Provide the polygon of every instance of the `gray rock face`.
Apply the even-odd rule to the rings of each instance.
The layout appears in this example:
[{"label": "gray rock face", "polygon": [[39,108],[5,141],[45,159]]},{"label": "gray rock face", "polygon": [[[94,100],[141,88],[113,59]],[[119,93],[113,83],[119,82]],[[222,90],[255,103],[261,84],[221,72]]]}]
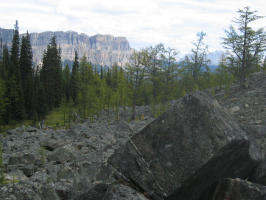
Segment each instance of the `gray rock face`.
[{"label": "gray rock face", "polygon": [[[43,56],[43,53],[49,43],[52,36],[56,36],[58,46],[60,46],[61,50],[61,56],[62,60],[74,60],[74,56],[75,50],[77,50],[80,58],[84,55],[88,58],[88,60],[94,64],[97,64],[105,66],[110,66],[115,63],[123,66],[128,63],[131,56],[133,52],[126,38],[124,37],[116,37],[109,35],[97,35],[89,37],[88,35],[84,34],[78,34],[77,32],[69,31],[65,32],[60,31],[56,32],[31,33],[30,34],[31,41],[33,53],[33,61],[38,64],[40,63]],[[0,37],[5,45],[6,42],[10,48],[11,44],[13,35],[13,30],[3,29],[0,28]]]},{"label": "gray rock face", "polygon": [[[233,85],[229,93],[228,97],[224,97],[224,91],[221,92],[215,95],[216,99],[218,100],[221,105],[230,110],[231,108],[237,109],[232,115],[244,130],[250,126],[256,126],[259,130],[263,126],[265,127],[266,125],[266,73],[262,72],[256,72],[249,77],[247,81],[248,85],[248,89],[241,89],[239,85]],[[265,128],[264,130],[265,133]]]},{"label": "gray rock face", "polygon": [[264,160],[264,161],[260,163],[258,167],[256,169],[251,176],[251,180],[254,182],[264,185],[266,185],[266,160]]},{"label": "gray rock face", "polygon": [[146,192],[154,199],[159,199],[169,195],[182,185],[183,182],[188,178],[197,170],[207,163],[209,159],[213,156],[223,147],[228,144],[233,140],[246,138],[246,135],[239,127],[230,116],[219,104],[204,93],[199,92],[189,95],[187,95],[175,104],[177,105],[147,126],[140,132],[131,138],[131,139],[125,146],[121,148],[109,159],[109,163],[126,177],[132,183]]},{"label": "gray rock face", "polygon": [[[63,200],[82,199],[82,197],[92,197],[93,200],[100,199],[99,193],[104,190],[104,185],[109,185],[114,182],[113,171],[111,167],[107,165],[107,161],[114,151],[127,142],[129,137],[140,128],[151,122],[152,118],[146,120],[129,123],[122,121],[117,121],[109,119],[109,121],[102,119],[93,123],[86,121],[84,123],[75,125],[69,130],[59,130],[55,131],[51,129],[43,130],[26,127],[18,128],[11,131],[4,137],[0,137],[0,143],[3,144],[3,153],[4,171],[8,184],[4,185],[0,185],[0,199],[29,200]],[[136,195],[136,200],[143,200]],[[133,188],[130,195],[133,196]]]},{"label": "gray rock face", "polygon": [[127,186],[119,184],[114,184],[109,187],[103,199],[101,200],[148,200],[144,195],[137,192],[131,188]]},{"label": "gray rock face", "polygon": [[182,186],[169,197],[165,200],[180,200],[187,199],[192,200],[207,199],[211,196],[208,191],[211,191],[212,186],[221,180],[228,177],[233,178],[240,178],[245,179],[249,177],[249,176],[262,159],[263,158],[261,152],[250,144],[248,140],[234,140],[223,148],[202,167],[198,170],[182,184]]},{"label": "gray rock face", "polygon": [[99,184],[94,187],[86,193],[83,194],[75,198],[75,200],[148,200],[144,195],[140,193],[128,186],[116,183],[110,185],[104,184]]},{"label": "gray rock face", "polygon": [[266,187],[261,185],[249,182],[244,180],[238,179],[232,179],[228,178],[228,179],[221,180],[218,186],[217,187],[215,192],[212,198],[204,200],[223,200],[227,199],[234,200],[265,200],[266,198]]}]

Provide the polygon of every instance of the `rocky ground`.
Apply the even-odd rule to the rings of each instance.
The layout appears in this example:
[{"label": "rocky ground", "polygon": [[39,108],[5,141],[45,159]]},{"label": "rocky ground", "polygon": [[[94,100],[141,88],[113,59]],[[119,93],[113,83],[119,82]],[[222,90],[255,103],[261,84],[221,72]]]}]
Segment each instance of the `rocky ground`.
[{"label": "rocky ground", "polygon": [[248,88],[244,89],[240,89],[239,85],[235,85],[230,89],[230,94],[226,99],[224,96],[224,92],[215,95],[215,98],[217,98],[220,104],[229,110],[234,118],[240,123],[240,125],[244,127],[249,126],[266,126],[266,74],[260,73],[254,73],[249,77],[248,82]]},{"label": "rocky ground", "polygon": [[7,200],[149,200],[222,200],[226,199],[235,200],[261,200],[266,199],[266,165],[265,157],[266,145],[266,77],[263,73],[255,73],[248,79],[248,89],[240,89],[237,84],[231,88],[229,96],[225,98],[224,92],[220,91],[215,94],[215,99],[203,92],[196,92],[174,102],[169,111],[156,119],[152,117],[150,108],[145,106],[139,107],[137,112],[141,120],[128,122],[129,111],[121,111],[120,120],[115,120],[116,117],[103,112],[93,124],[89,121],[74,125],[68,130],[54,130],[50,129],[42,130],[31,127],[22,127],[8,131],[6,135],[0,135],[0,140],[3,145],[3,159],[6,184],[0,186],[0,199]]},{"label": "rocky ground", "polygon": [[[82,194],[88,191],[96,185],[101,183],[108,184],[114,182],[111,169],[107,164],[107,160],[114,152],[118,148],[126,142],[131,136],[153,120],[153,118],[146,116],[145,119],[128,123],[122,120],[113,120],[104,116],[93,123],[88,121],[73,126],[68,130],[54,130],[50,129],[42,130],[31,127],[22,127],[8,131],[6,136],[0,135],[0,140],[3,145],[3,157],[4,167],[7,184],[0,186],[0,199],[16,199],[31,200],[44,199],[48,200],[71,199],[77,198]],[[131,189],[124,186],[121,188],[126,191]],[[144,107],[140,109],[145,113]]]}]

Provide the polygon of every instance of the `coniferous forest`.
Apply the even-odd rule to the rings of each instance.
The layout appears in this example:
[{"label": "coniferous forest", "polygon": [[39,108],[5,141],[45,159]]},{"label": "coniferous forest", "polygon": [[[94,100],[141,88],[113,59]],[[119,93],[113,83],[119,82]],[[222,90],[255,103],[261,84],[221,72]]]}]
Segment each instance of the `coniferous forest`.
[{"label": "coniferous forest", "polygon": [[191,91],[208,89],[214,94],[215,90],[223,89],[228,90],[234,81],[240,81],[245,88],[245,79],[251,72],[265,70],[265,59],[263,63],[263,52],[265,48],[265,34],[262,29],[255,31],[247,24],[260,18],[247,7],[239,11],[239,16],[235,30],[232,25],[226,32],[226,36],[223,40],[224,47],[230,50],[231,54],[222,56],[219,66],[214,71],[209,68],[209,62],[207,58],[208,48],[204,41],[206,33],[201,32],[197,34],[193,43],[194,47],[189,54],[181,61],[177,60],[178,51],[160,44],[135,51],[129,64],[122,68],[115,64],[107,68],[92,65],[87,58],[75,52],[75,58],[72,66],[67,65],[63,66],[60,55],[60,49],[57,44],[56,37],[52,37],[43,55],[42,64],[34,66],[29,33],[25,33],[20,39],[18,21],[15,25],[12,46],[10,50],[3,44],[0,60],[0,124],[2,128],[6,126],[29,120],[34,126],[39,121],[46,119],[47,115],[55,109],[60,109],[64,114],[64,124],[73,120],[73,113],[84,119],[95,115],[102,110],[119,112],[119,108],[127,108],[131,110],[130,116],[127,120],[136,119],[135,109],[137,105],[154,105],[154,115],[158,115],[166,109],[169,101],[179,98]]}]

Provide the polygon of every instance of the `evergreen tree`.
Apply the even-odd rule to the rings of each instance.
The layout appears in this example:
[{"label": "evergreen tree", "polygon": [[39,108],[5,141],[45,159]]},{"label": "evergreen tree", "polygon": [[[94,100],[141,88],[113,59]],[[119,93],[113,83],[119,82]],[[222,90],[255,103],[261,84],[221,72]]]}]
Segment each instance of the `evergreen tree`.
[{"label": "evergreen tree", "polygon": [[101,65],[100,74],[100,78],[103,79],[104,78],[104,74],[103,67]]},{"label": "evergreen tree", "polygon": [[29,117],[32,113],[32,105],[33,85],[33,75],[32,56],[32,50],[30,41],[30,37],[28,33],[28,32],[25,34],[27,35],[22,37],[22,41],[20,51],[20,58],[19,63],[20,67],[20,71],[22,79],[21,80],[25,104],[24,104],[26,111],[26,112]]},{"label": "evergreen tree", "polygon": [[[5,124],[4,121],[4,115],[6,112],[7,101],[5,96],[6,90],[5,82],[0,78],[0,125]],[[1,128],[0,126],[0,130],[1,132]]]},{"label": "evergreen tree", "polygon": [[5,44],[3,47],[2,65],[1,66],[0,77],[5,81],[9,80],[8,79],[8,72],[10,65],[10,58],[7,46]]},{"label": "evergreen tree", "polygon": [[12,76],[14,74],[17,76],[18,80],[19,81],[20,81],[19,78],[20,73],[19,64],[19,46],[20,42],[19,33],[18,21],[16,21],[16,23],[14,27],[13,37],[11,51],[11,65],[9,69],[9,76]]},{"label": "evergreen tree", "polygon": [[62,78],[62,71],[61,60],[60,51],[61,50],[57,49],[56,39],[54,35],[51,39],[50,43],[48,45],[43,57],[43,63],[40,76],[41,80],[41,84],[42,84],[44,88],[45,96],[43,97],[45,100],[46,105],[51,109],[59,106],[63,95]]},{"label": "evergreen tree", "polygon": [[70,87],[71,77],[70,70],[68,65],[67,63],[63,71],[63,80],[64,94],[65,98],[66,96],[66,101],[69,102],[70,98],[70,93],[71,93],[70,89],[71,85]]},{"label": "evergreen tree", "polygon": [[45,93],[43,85],[40,80],[40,78],[39,65],[38,65],[34,73],[33,96],[32,106],[33,110],[33,121],[35,122],[44,118],[48,110],[48,106],[45,101],[45,98],[44,98],[46,94]]},{"label": "evergreen tree", "polygon": [[9,102],[9,108],[8,112],[10,112],[11,118],[12,119],[17,120],[21,120],[23,119],[25,115],[24,104],[24,100],[22,87],[21,82],[21,76],[19,62],[19,37],[18,22],[16,21],[13,38],[12,42],[11,55],[11,60],[9,68],[8,81],[8,90],[6,90],[10,93],[8,94]]},{"label": "evergreen tree", "polygon": [[75,53],[75,57],[72,69],[70,85],[71,92],[71,96],[73,101],[76,106],[78,102],[77,103],[78,98],[76,97],[78,97],[79,87],[79,78],[80,80],[79,73],[79,69],[78,54],[76,50]]},{"label": "evergreen tree", "polygon": [[244,7],[246,8],[238,10],[239,17],[234,20],[234,23],[238,26],[237,30],[232,26],[230,26],[229,30],[226,30],[226,36],[223,42],[225,48],[230,50],[232,54],[230,59],[232,66],[234,66],[238,69],[236,74],[239,78],[241,86],[245,88],[245,80],[247,76],[250,72],[252,68],[257,61],[260,53],[262,53],[266,48],[266,35],[262,28],[256,31],[251,28],[250,23],[251,23],[263,17],[256,15],[256,11],[251,11],[249,7]]}]

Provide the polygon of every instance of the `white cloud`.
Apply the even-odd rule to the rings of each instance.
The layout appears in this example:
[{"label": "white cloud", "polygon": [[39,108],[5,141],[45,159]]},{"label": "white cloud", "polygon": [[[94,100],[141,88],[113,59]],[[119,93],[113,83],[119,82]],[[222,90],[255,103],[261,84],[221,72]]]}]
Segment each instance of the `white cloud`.
[{"label": "white cloud", "polygon": [[[202,31],[207,33],[206,41],[210,50],[221,49],[221,38],[224,34],[224,30],[229,27],[233,18],[237,16],[236,10],[245,6],[249,6],[254,10],[258,10],[260,15],[265,15],[266,11],[266,2],[259,0],[174,0],[136,0],[132,1],[118,0],[26,0],[22,1],[18,0],[0,0],[0,27],[7,28],[12,28],[16,19],[19,19],[20,28],[21,32],[30,31],[43,31],[72,30],[93,35],[98,33],[105,34],[111,34],[117,36],[123,36],[127,37],[133,47],[139,48],[160,43],[164,43],[172,48],[176,48],[181,52],[188,52],[192,47],[192,43],[196,38],[196,33]],[[257,22],[253,27],[265,27],[266,18]]]}]

